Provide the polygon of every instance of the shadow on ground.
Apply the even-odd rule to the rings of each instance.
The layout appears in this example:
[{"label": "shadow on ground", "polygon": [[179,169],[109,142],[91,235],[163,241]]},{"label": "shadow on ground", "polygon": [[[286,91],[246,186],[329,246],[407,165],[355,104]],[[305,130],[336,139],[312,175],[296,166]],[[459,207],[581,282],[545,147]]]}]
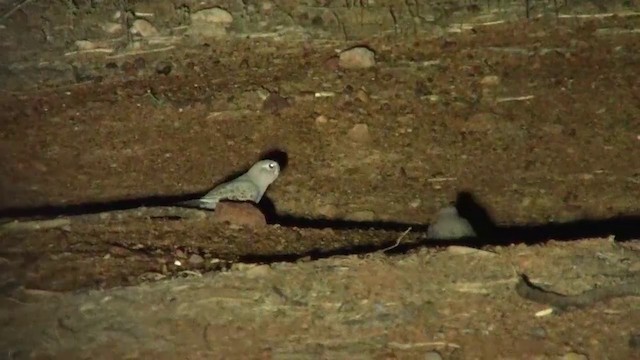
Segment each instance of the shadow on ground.
[{"label": "shadow on ground", "polygon": [[[603,219],[583,219],[562,223],[529,224],[498,226],[486,209],[473,195],[470,191],[462,191],[458,195],[454,205],[461,216],[469,221],[478,237],[455,240],[455,244],[478,248],[487,245],[537,244],[550,240],[563,241],[614,236],[617,241],[624,241],[640,238],[640,215],[617,216]],[[99,202],[60,206],[55,205],[29,208],[11,208],[0,210],[0,219],[28,218],[33,219],[53,218],[61,216],[73,216],[146,207],[175,206],[176,203],[201,197],[210,190],[196,193],[165,196],[154,196],[105,202]],[[355,230],[362,229],[371,230],[404,231],[410,230],[416,233],[425,233],[430,224],[414,224],[398,222],[383,222],[379,221],[363,222],[335,219],[320,219],[295,217],[278,213],[272,201],[266,195],[258,205],[265,215],[268,223],[288,227],[319,229],[329,228],[339,230]],[[366,246],[358,248],[340,249],[330,252],[319,251],[307,254],[280,255],[278,260],[292,260],[302,257],[316,258],[352,254],[364,254],[385,249],[379,247]],[[425,243],[400,244],[388,250],[388,253],[402,253],[418,247],[428,246],[433,247],[450,245],[451,241],[430,241]],[[286,152],[279,149],[265,151],[260,158],[278,161],[283,172],[288,164],[288,157]],[[226,182],[244,173],[246,168],[225,178],[218,183]],[[256,262],[261,259],[251,259]]]},{"label": "shadow on ground", "polygon": [[[458,195],[455,205],[460,215],[469,221],[479,237],[469,240],[474,247],[485,245],[530,244],[545,242],[552,239],[558,241],[567,241],[587,238],[615,236],[616,241],[623,241],[640,238],[640,215],[616,216],[603,219],[583,219],[562,223],[526,224],[519,225],[497,226],[490,215],[470,192],[462,192]],[[200,197],[207,192],[168,196],[155,196],[106,202],[88,203],[64,206],[47,206],[28,208],[11,208],[0,210],[0,218],[32,218],[39,219],[63,216],[72,216],[145,207],[153,207],[172,206],[179,202]],[[303,218],[278,214],[272,201],[265,196],[259,206],[265,214],[269,224],[278,224],[284,227],[313,228],[317,229],[330,228],[339,230],[360,229],[371,229],[395,231],[403,231],[409,228],[414,232],[425,232],[429,226],[428,224],[416,224],[397,222],[383,222],[379,221],[363,222],[335,219],[325,219]]]}]

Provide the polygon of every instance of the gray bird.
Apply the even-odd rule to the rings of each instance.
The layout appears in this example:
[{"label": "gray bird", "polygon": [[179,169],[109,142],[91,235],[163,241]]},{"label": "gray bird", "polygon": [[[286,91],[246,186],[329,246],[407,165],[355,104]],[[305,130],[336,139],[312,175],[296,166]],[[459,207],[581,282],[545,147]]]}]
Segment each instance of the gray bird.
[{"label": "gray bird", "polygon": [[467,220],[459,215],[457,209],[453,206],[449,206],[440,210],[435,221],[427,228],[427,238],[433,240],[454,240],[469,237],[475,237],[476,235],[475,231]]},{"label": "gray bird", "polygon": [[178,205],[214,210],[219,202],[222,200],[259,202],[270,184],[275,181],[280,172],[280,166],[276,161],[270,160],[261,160],[254,164],[247,172],[232,180],[221,184],[215,187],[201,198],[178,203]]}]

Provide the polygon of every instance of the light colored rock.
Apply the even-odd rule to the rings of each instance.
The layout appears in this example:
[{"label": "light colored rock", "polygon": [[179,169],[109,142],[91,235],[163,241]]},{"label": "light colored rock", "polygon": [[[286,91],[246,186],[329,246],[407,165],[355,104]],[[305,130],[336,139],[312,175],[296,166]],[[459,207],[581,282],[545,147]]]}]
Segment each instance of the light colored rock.
[{"label": "light colored rock", "polygon": [[370,141],[371,137],[369,132],[368,125],[362,123],[360,124],[356,124],[348,133],[348,137],[354,141],[361,143],[365,143]]},{"label": "light colored rock", "polygon": [[484,77],[483,77],[480,82],[481,85],[486,86],[495,86],[499,85],[501,81],[500,77],[499,77],[495,75],[489,75]]},{"label": "light colored rock", "polygon": [[130,29],[130,32],[135,35],[139,35],[143,37],[149,37],[158,36],[159,34],[158,30],[148,21],[143,19],[136,19],[133,23]]},{"label": "light colored rock", "polygon": [[361,89],[357,89],[355,97],[358,101],[359,100],[364,103],[368,103],[370,99],[369,95],[368,94],[365,90]]},{"label": "light colored rock", "polygon": [[339,58],[339,67],[346,69],[364,69],[372,67],[376,65],[375,57],[375,53],[371,50],[365,47],[355,47],[344,51],[340,53]]},{"label": "light colored rock", "polygon": [[315,122],[318,124],[325,124],[329,121],[328,120],[327,116],[323,115],[318,115],[320,116],[316,117]]},{"label": "light colored rock", "polygon": [[459,216],[457,209],[453,206],[449,206],[439,211],[435,221],[430,225],[427,231],[427,238],[433,240],[454,240],[467,237],[475,237],[476,234],[469,222],[465,219]]},{"label": "light colored rock", "polygon": [[86,40],[77,40],[75,43],[76,47],[80,50],[91,50],[97,48],[97,45],[94,43],[90,41]]},{"label": "light colored rock", "polygon": [[233,21],[233,16],[227,11],[218,7],[214,7],[216,8],[205,9],[198,11],[191,15],[191,19],[192,23],[197,22],[197,23],[216,24],[225,26],[229,26]]},{"label": "light colored rock", "polygon": [[188,33],[191,35],[206,37],[222,37],[227,35],[227,28],[233,23],[233,16],[227,11],[218,7],[201,10],[191,15],[191,24]]},{"label": "light colored rock", "polygon": [[266,225],[266,220],[264,215],[254,204],[247,202],[237,202],[223,201],[217,204],[213,217],[213,221],[249,227],[257,227]]}]

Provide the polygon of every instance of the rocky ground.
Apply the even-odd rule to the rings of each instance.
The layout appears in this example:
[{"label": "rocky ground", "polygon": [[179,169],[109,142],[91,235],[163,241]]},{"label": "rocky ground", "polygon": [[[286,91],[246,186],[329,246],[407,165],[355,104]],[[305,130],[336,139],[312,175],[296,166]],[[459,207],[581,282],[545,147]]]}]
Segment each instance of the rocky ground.
[{"label": "rocky ground", "polygon": [[[628,359],[640,357],[640,225],[640,80],[639,16],[552,17],[443,29],[435,35],[390,32],[355,41],[278,35],[237,38],[226,36],[233,29],[219,12],[215,32],[167,44],[165,33],[136,33],[129,40],[139,45],[119,47],[90,38],[40,52],[48,58],[26,58],[16,35],[3,42],[5,84],[0,97],[0,219],[1,358],[177,359],[244,358],[307,359],[377,358],[478,359]],[[196,195],[266,155],[279,159],[285,169],[268,191],[260,212],[232,213],[228,224],[207,213],[165,207]],[[460,242],[431,241],[425,236],[439,209],[454,202],[480,235]],[[565,306],[570,299],[535,290],[534,286],[565,295],[580,295],[581,307]],[[2,31],[12,30],[17,21],[12,14]]]}]

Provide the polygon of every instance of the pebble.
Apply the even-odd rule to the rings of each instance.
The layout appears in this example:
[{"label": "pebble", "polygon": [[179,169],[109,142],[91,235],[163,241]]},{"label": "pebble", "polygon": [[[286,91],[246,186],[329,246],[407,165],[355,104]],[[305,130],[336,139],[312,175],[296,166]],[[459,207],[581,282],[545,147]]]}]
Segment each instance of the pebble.
[{"label": "pebble", "polygon": [[354,126],[348,133],[348,137],[354,141],[361,143],[365,143],[370,141],[371,137],[369,132],[368,125],[364,124],[365,123],[355,124]]},{"label": "pebble", "polygon": [[264,215],[256,205],[248,202],[237,202],[223,201],[218,204],[212,218],[214,222],[223,223],[228,223],[233,225],[237,225],[249,227],[257,227],[266,225],[266,220]]},{"label": "pebble", "polygon": [[318,124],[325,124],[329,121],[328,120],[327,116],[323,115],[318,115],[320,116],[316,117],[315,122]]},{"label": "pebble", "polygon": [[501,81],[500,77],[499,77],[495,75],[490,75],[483,77],[480,82],[481,85],[486,86],[497,86]]},{"label": "pebble", "polygon": [[435,221],[428,227],[427,234],[427,238],[433,240],[454,240],[466,237],[475,237],[476,234],[469,222],[465,219],[459,216],[457,209],[453,206],[449,206],[439,211]]},{"label": "pebble", "polygon": [[427,360],[441,360],[443,359],[441,355],[436,351],[430,351],[426,353],[424,359]]},{"label": "pebble", "polygon": [[365,47],[355,47],[344,51],[340,53],[338,65],[342,68],[347,69],[364,69],[372,67],[376,65],[375,58],[375,53],[371,50]]},{"label": "pebble", "polygon": [[139,35],[143,37],[151,37],[159,35],[158,31],[149,21],[142,19],[138,19],[133,22],[131,27],[130,32],[135,35]]},{"label": "pebble", "polygon": [[96,44],[90,41],[86,40],[77,40],[75,43],[75,44],[78,49],[79,50],[83,51],[84,50],[91,50],[96,48],[97,47]]},{"label": "pebble", "polygon": [[157,74],[165,75],[169,75],[171,72],[173,67],[171,62],[167,61],[160,61],[155,65],[155,70]]},{"label": "pebble", "polygon": [[359,89],[356,93],[355,98],[360,101],[364,103],[368,103],[370,100],[370,98],[368,94],[365,90],[361,89]]},{"label": "pebble", "polygon": [[204,262],[204,258],[201,256],[197,254],[193,254],[189,257],[188,262],[192,265],[199,265],[203,263]]}]

